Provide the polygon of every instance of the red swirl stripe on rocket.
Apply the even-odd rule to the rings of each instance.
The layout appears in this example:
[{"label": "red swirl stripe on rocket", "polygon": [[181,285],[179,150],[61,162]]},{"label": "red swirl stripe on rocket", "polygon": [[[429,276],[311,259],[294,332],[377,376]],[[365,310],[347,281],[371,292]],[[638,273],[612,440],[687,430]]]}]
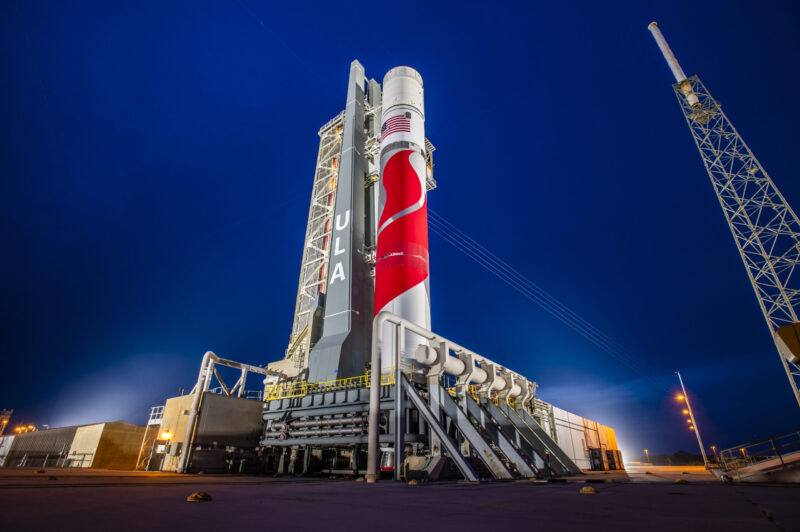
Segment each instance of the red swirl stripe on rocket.
[{"label": "red swirl stripe on rocket", "polygon": [[386,163],[383,172],[382,183],[386,199],[379,222],[376,271],[375,313],[381,312],[386,305],[405,292],[426,280],[429,274],[428,256],[427,205],[421,177],[412,164],[411,157],[422,157],[413,150],[402,150],[393,154]]}]

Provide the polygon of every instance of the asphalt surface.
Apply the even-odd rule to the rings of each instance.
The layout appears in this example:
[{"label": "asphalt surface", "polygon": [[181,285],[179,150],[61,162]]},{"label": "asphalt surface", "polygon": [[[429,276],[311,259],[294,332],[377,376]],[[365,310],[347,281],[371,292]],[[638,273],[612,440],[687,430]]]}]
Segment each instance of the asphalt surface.
[{"label": "asphalt surface", "polygon": [[[552,531],[724,531],[800,531],[800,486],[724,486],[700,468],[645,468],[630,469],[627,473],[594,474],[570,478],[556,484],[526,481],[474,484],[448,483],[413,486],[387,481],[371,485],[349,479],[309,479],[244,476],[216,476],[47,469],[43,474],[33,469],[0,469],[0,527],[5,530],[190,530],[263,529],[347,531],[374,530],[427,530],[446,527],[464,530],[534,529]],[[213,496],[211,502],[186,502],[187,495],[202,490]],[[597,494],[580,494],[581,487],[595,487]],[[685,484],[674,484],[675,479],[687,480]]]}]

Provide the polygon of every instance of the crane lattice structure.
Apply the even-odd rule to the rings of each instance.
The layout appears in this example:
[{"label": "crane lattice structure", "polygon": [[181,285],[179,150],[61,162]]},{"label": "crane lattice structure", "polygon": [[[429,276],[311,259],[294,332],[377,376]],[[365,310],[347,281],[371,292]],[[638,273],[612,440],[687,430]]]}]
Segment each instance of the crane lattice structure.
[{"label": "crane lattice structure", "polygon": [[673,87],[720,204],[729,226],[766,321],[776,345],[796,399],[800,405],[800,360],[796,354],[787,351],[786,332],[796,339],[799,328],[797,310],[800,299],[800,273],[797,268],[800,263],[800,222],[797,216],[723,111],[720,105],[712,96],[697,76],[687,78],[654,21],[648,26],[677,80]]}]

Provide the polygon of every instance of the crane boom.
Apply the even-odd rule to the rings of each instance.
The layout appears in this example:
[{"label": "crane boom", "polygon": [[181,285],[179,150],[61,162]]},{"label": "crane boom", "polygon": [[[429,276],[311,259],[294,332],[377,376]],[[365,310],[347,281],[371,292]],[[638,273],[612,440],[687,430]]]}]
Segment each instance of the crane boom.
[{"label": "crane boom", "polygon": [[716,101],[697,76],[686,77],[655,22],[648,26],[676,79],[673,88],[716,194],[775,344],[796,400],[800,406],[800,328],[796,309],[800,308],[800,220]]}]

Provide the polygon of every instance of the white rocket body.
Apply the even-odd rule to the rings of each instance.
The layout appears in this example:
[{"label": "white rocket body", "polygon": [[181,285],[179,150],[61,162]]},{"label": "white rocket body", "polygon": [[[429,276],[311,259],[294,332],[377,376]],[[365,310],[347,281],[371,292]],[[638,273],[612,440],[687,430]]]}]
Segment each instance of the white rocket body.
[{"label": "white rocket body", "polygon": [[[409,67],[396,67],[387,73],[383,81],[380,166],[380,197],[376,260],[375,313],[386,310],[430,330],[429,267],[428,248],[424,112],[424,97],[422,79],[417,71]],[[386,323],[382,332],[381,368],[384,372],[395,365],[393,325]],[[416,347],[423,340],[410,332],[404,338],[405,344],[400,363],[410,363]]]}]

